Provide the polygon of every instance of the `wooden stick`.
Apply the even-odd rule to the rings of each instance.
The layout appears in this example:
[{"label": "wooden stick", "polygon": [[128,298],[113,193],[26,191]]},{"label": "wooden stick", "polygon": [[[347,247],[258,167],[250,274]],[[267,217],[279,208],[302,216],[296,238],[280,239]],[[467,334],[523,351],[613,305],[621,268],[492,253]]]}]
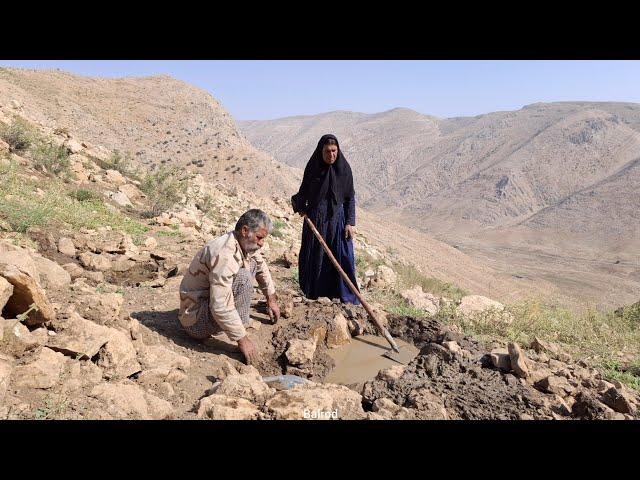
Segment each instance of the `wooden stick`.
[{"label": "wooden stick", "polygon": [[393,338],[385,327],[380,322],[376,317],[371,308],[351,281],[338,262],[323,238],[307,215],[304,215],[308,225],[320,243],[329,258],[351,290],[362,304],[365,309],[371,318],[374,324],[383,337],[384,336],[394,350],[399,353],[399,349]]}]

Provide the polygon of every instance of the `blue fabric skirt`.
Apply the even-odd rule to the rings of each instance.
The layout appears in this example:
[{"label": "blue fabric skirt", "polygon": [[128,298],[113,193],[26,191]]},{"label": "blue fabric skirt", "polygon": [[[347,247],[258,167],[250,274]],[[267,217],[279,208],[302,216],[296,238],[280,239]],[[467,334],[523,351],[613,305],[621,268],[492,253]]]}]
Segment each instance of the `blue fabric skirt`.
[{"label": "blue fabric skirt", "polygon": [[[321,297],[338,298],[344,303],[361,304],[344,280],[324,251],[321,245],[305,221],[303,227],[301,247],[299,257],[299,282],[302,290],[307,298],[314,299]],[[345,209],[338,207],[330,219],[327,210],[328,202],[324,199],[314,208],[307,212],[309,218],[313,223],[329,247],[336,259],[351,281],[357,288],[353,239],[345,239]]]}]

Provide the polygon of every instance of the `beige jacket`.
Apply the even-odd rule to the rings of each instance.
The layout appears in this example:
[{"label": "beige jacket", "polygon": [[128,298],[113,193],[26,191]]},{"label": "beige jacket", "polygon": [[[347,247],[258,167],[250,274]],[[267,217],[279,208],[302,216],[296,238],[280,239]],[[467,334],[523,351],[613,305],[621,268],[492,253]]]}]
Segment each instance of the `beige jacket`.
[{"label": "beige jacket", "polygon": [[194,257],[180,285],[180,303],[179,318],[182,325],[191,326],[197,322],[197,312],[204,302],[208,302],[212,317],[234,342],[245,336],[246,332],[235,306],[232,291],[233,278],[241,267],[249,268],[249,261],[252,257],[257,263],[256,279],[260,288],[265,296],[275,294],[275,287],[266,262],[259,250],[246,257],[242,251],[232,231],[206,243]]}]

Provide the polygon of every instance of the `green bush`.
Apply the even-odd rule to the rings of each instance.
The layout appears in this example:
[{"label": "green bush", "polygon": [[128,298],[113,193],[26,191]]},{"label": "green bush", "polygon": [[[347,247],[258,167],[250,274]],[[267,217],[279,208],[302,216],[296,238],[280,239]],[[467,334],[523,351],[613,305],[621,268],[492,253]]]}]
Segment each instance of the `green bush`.
[{"label": "green bush", "polygon": [[16,118],[12,124],[7,126],[0,126],[0,136],[10,147],[14,151],[22,151],[28,149],[32,143],[34,135],[32,127],[24,120],[20,118]]},{"label": "green bush", "polygon": [[68,176],[70,173],[70,163],[68,151],[66,147],[43,142],[38,144],[32,152],[32,157],[35,167],[40,169],[49,174],[59,175],[63,174]]},{"label": "green bush", "polygon": [[69,196],[74,199],[81,202],[92,201],[97,201],[101,200],[100,196],[95,192],[91,190],[81,189],[77,189],[69,192]]},{"label": "green bush", "polygon": [[143,177],[140,188],[146,195],[150,204],[150,208],[144,215],[150,217],[156,216],[169,209],[180,202],[186,193],[191,174],[178,167],[167,168],[165,167],[160,167],[157,172],[148,174]]},{"label": "green bush", "polygon": [[273,228],[272,229],[271,235],[276,238],[281,238],[285,235],[282,231],[282,230],[286,225],[286,223],[280,220],[274,220],[272,224]]}]

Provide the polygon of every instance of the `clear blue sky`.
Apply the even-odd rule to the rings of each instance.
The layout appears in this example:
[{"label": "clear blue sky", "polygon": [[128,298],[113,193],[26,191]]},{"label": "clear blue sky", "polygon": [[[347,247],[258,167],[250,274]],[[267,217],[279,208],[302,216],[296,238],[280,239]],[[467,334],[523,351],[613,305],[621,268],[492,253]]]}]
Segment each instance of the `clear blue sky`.
[{"label": "clear blue sky", "polygon": [[640,61],[480,61],[352,61],[246,61],[186,61],[107,61],[103,60],[69,61],[0,61],[0,65],[31,68],[57,68],[82,75],[110,77],[141,76],[168,74],[209,91],[236,120],[260,120],[344,110],[372,113],[403,107],[439,117],[470,116],[502,110],[515,110],[534,102],[569,101],[619,101],[640,103]]}]

